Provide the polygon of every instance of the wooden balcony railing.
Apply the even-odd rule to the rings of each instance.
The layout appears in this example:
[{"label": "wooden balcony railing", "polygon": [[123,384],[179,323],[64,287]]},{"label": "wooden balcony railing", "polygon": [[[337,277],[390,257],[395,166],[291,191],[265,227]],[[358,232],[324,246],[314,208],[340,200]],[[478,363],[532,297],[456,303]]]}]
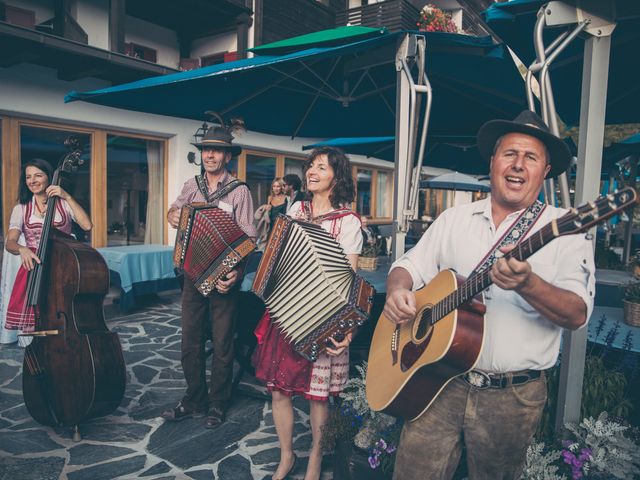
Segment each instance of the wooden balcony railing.
[{"label": "wooden balcony railing", "polygon": [[359,7],[340,11],[336,13],[336,26],[354,25],[358,25],[376,28],[377,27],[386,27],[389,31],[410,30],[416,30],[420,11],[407,0],[387,0],[382,2],[366,5]]}]

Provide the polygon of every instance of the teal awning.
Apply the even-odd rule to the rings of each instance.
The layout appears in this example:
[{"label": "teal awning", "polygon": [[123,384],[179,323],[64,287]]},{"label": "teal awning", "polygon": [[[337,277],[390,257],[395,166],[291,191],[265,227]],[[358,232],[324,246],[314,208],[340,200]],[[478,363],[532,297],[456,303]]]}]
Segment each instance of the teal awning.
[{"label": "teal awning", "polygon": [[305,49],[317,47],[329,47],[347,44],[386,34],[387,28],[373,28],[361,26],[344,26],[338,28],[320,31],[307,34],[263,45],[248,50],[260,55],[281,55]]},{"label": "teal awning", "polygon": [[[640,38],[640,2],[624,0],[606,0],[614,3],[617,17],[617,25],[612,34],[607,93],[606,124],[629,123],[640,123],[640,89],[638,85]],[[484,12],[485,20],[491,28],[516,54],[527,67],[535,60],[533,33],[538,11],[549,0],[512,0],[504,3],[495,3]],[[551,65],[550,72],[556,107],[559,115],[568,125],[577,125],[579,118],[583,64],[584,40],[579,37],[570,44]],[[564,30],[560,28],[546,28],[544,36],[546,46]],[[566,0],[565,3],[577,3]]]},{"label": "teal awning", "polygon": [[[339,136],[395,136],[396,80],[395,57],[398,43],[406,33],[386,33],[338,46],[314,47],[279,55],[261,55],[256,57],[148,79],[89,92],[71,92],[65,97],[66,102],[80,100],[112,107],[197,120],[209,119],[204,112],[213,110],[225,116],[243,118],[249,130],[278,135],[329,138]],[[481,124],[494,118],[513,118],[526,106],[522,79],[505,48],[492,42],[490,38],[436,32],[427,34],[426,66],[434,93],[429,135],[451,135],[474,136]]]}]

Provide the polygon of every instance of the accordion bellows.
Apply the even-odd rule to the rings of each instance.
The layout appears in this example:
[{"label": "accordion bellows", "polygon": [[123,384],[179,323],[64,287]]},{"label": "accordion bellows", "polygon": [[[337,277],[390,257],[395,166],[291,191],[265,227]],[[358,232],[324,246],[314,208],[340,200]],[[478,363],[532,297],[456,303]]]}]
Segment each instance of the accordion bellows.
[{"label": "accordion bellows", "polygon": [[174,251],[174,266],[184,271],[185,276],[191,280],[202,295],[208,296],[214,288],[217,280],[231,271],[238,263],[255,249],[255,244],[233,220],[226,212],[217,207],[204,203],[193,203],[182,207]]},{"label": "accordion bellows", "polygon": [[296,351],[311,361],[315,361],[320,353],[332,345],[328,337],[333,337],[339,341],[349,332],[361,325],[368,319],[375,291],[372,286],[353,272],[342,248],[327,232],[317,225],[299,221],[281,215],[276,220],[255,277],[252,289],[267,305],[271,317],[279,326]]}]

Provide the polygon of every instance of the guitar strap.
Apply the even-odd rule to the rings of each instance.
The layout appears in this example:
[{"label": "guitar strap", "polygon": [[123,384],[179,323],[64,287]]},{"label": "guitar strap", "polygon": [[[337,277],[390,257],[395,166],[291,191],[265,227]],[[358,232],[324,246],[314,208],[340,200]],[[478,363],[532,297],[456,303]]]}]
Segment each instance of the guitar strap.
[{"label": "guitar strap", "polygon": [[217,205],[217,201],[224,196],[228,194],[236,188],[242,185],[247,185],[247,184],[236,179],[232,180],[214,192],[209,195],[208,186],[206,179],[203,175],[196,175],[195,178],[197,186],[203,196],[208,203],[215,205]]},{"label": "guitar strap", "polygon": [[475,274],[491,267],[497,259],[500,248],[510,245],[515,245],[525,238],[527,234],[536,222],[547,205],[537,200],[523,211],[513,223],[505,232],[505,233],[494,245],[485,256],[478,264],[467,278],[471,278]]}]

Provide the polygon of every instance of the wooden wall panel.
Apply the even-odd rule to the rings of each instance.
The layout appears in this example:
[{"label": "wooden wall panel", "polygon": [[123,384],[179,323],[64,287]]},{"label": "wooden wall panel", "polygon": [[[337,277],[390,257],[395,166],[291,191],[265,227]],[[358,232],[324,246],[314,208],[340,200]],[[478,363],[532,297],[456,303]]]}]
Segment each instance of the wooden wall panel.
[{"label": "wooden wall panel", "polygon": [[107,161],[106,157],[107,135],[106,131],[97,131],[93,133],[91,144],[92,158],[90,167],[91,197],[91,218],[93,223],[92,240],[92,247],[97,248],[107,246],[107,180]]}]

